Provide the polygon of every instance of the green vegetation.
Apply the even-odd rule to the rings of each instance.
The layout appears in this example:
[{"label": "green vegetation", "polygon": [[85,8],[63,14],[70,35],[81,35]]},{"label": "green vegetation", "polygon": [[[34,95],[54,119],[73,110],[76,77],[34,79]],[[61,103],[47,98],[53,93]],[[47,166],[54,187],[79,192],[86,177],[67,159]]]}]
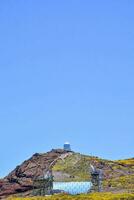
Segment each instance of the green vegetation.
[{"label": "green vegetation", "polygon": [[82,199],[87,200],[134,200],[134,194],[120,194],[104,193],[92,193],[94,194],[82,195],[77,195],[73,196],[69,195],[56,195],[44,197],[35,197],[19,198],[9,198],[9,200],[84,200]]},{"label": "green vegetation", "polygon": [[[76,154],[76,153],[67,157],[64,161],[60,160],[59,160],[53,168],[53,172],[61,172],[61,175],[63,172],[63,177],[64,181],[81,181],[85,180],[86,181],[90,179],[89,171],[90,157],[87,157],[80,154]],[[64,173],[69,175],[66,177],[64,177]]]},{"label": "green vegetation", "polygon": [[104,191],[113,191],[134,192],[134,160],[133,158],[124,160],[112,161],[107,160],[98,158],[99,157],[94,157],[82,155],[78,153],[73,153],[73,154],[65,158],[64,161],[60,160],[58,160],[58,161],[53,168],[53,172],[55,173],[56,172],[60,173],[60,180],[56,177],[55,176],[55,180],[59,181],[90,181],[90,175],[89,171],[90,165],[91,163],[99,169],[103,169],[103,187]]},{"label": "green vegetation", "polygon": [[119,160],[116,162],[125,166],[129,166],[133,168],[134,170],[134,158],[130,158],[132,159]]},{"label": "green vegetation", "polygon": [[105,186],[110,186],[112,188],[119,189],[117,190],[122,189],[129,192],[134,192],[134,158],[130,158],[132,159],[121,160],[115,161],[114,164],[113,169],[114,169],[113,173],[116,173],[116,177],[115,175],[109,179],[106,180],[105,178],[104,183]]},{"label": "green vegetation", "polygon": [[113,178],[106,180],[104,180],[103,185],[104,183],[104,188],[108,186],[112,189],[117,190],[123,190],[129,192],[134,192],[134,174],[132,175],[121,176],[119,177]]}]

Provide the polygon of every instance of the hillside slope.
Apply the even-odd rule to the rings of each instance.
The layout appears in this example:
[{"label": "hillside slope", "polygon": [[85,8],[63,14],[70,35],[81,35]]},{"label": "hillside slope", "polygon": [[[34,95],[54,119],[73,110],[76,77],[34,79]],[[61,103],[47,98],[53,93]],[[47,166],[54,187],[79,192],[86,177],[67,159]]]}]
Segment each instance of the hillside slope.
[{"label": "hillside slope", "polygon": [[[4,179],[0,180],[0,197],[2,198],[9,195],[14,194],[29,195],[32,193],[33,185],[33,179],[37,177],[43,177],[43,172],[47,170],[51,165],[55,181],[85,181],[90,180],[89,166],[92,164],[97,168],[103,170],[103,178],[104,176],[103,187],[104,191],[123,192],[134,192],[134,159],[121,160],[117,161],[112,161],[101,159],[97,157],[93,157],[79,154],[74,152],[69,153],[61,149],[57,149],[43,154],[34,154],[29,160],[25,161],[8,175]],[[63,159],[57,159],[61,157]]]},{"label": "hillside slope", "polygon": [[[55,175],[55,179],[62,182],[62,178],[67,181],[85,181],[90,180],[90,172],[89,174],[90,168],[90,164],[92,164],[97,168],[102,170],[103,172],[103,190],[106,191],[111,191],[118,192],[116,191],[129,192],[127,191],[132,192],[134,191],[134,159],[130,159],[117,161],[113,161],[97,158],[99,157],[94,157],[82,155],[78,153],[73,153],[73,154],[66,158],[64,162],[62,160],[58,160],[56,164],[53,168],[53,174]],[[60,173],[60,177],[56,175]]]}]

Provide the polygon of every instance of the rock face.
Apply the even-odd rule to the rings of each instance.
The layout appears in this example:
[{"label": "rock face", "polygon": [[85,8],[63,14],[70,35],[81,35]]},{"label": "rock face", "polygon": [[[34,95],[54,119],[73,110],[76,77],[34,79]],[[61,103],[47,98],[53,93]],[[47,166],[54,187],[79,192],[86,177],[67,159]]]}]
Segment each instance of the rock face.
[{"label": "rock face", "polygon": [[53,150],[47,153],[41,154],[35,154],[28,160],[23,162],[22,165],[18,166],[7,176],[3,179],[0,180],[0,198],[2,198],[5,196],[11,195],[13,194],[25,192],[32,191],[33,187],[33,179],[37,177],[42,177],[45,170],[46,171],[47,171],[50,165],[57,159],[62,155],[67,154],[67,152],[63,150],[59,149],[55,149],[57,150]]}]

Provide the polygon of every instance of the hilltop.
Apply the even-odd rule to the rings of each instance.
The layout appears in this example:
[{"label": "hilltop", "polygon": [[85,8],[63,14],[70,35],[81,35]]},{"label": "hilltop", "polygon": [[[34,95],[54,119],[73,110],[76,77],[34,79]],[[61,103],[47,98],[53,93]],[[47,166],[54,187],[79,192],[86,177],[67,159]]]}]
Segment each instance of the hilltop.
[{"label": "hilltop", "polygon": [[68,152],[64,150],[60,149],[54,149],[49,152],[40,154],[36,153],[29,159],[25,161],[20,165],[15,168],[11,173],[4,178],[0,180],[0,197],[8,196],[14,194],[20,194],[26,196],[32,194],[33,184],[33,179],[38,177],[42,177],[47,169],[48,169],[51,165],[55,181],[85,181],[90,180],[89,166],[92,164],[97,168],[103,170],[103,190],[107,192],[107,191],[114,192],[134,192],[134,158],[124,160],[114,161],[107,160],[92,156],[83,155],[79,153],[72,152]]}]

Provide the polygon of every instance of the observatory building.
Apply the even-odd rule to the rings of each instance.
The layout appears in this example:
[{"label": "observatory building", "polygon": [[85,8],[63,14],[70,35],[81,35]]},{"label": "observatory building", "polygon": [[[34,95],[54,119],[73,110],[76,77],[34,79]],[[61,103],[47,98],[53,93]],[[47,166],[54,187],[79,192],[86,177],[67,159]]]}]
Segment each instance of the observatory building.
[{"label": "observatory building", "polygon": [[69,142],[65,142],[63,147],[65,151],[71,151],[71,147]]}]

